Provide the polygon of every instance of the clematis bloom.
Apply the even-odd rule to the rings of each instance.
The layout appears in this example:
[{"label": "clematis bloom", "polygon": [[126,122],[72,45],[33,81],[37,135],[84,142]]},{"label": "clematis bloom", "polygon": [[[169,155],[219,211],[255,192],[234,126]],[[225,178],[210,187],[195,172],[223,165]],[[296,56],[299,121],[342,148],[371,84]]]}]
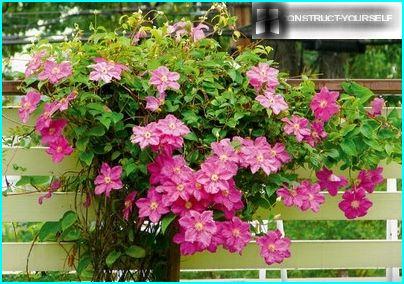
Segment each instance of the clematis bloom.
[{"label": "clematis bloom", "polygon": [[124,186],[123,185],[121,180],[122,168],[121,166],[117,166],[111,167],[106,163],[104,162],[101,167],[99,175],[96,178],[94,182],[96,186],[95,189],[95,194],[98,195],[105,193],[106,197],[109,197],[112,190],[116,190],[120,189]]},{"label": "clematis bloom", "polygon": [[40,101],[41,97],[41,94],[35,91],[29,91],[26,95],[26,96],[22,98],[20,103],[21,107],[19,108],[18,113],[20,118],[23,123],[27,123],[29,119],[30,114],[34,112],[36,110],[37,106]]}]

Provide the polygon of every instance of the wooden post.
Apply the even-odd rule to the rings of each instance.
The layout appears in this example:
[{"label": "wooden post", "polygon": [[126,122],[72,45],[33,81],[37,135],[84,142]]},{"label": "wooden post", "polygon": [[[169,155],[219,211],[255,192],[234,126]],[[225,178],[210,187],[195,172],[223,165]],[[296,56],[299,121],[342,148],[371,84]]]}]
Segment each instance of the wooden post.
[{"label": "wooden post", "polygon": [[168,261],[167,266],[168,264],[167,271],[167,281],[174,282],[179,282],[180,278],[180,254],[179,245],[174,243],[171,241],[177,230],[176,229],[178,225],[177,222],[173,222],[170,226],[169,230],[169,234],[170,242],[168,250],[168,258],[167,256]]}]

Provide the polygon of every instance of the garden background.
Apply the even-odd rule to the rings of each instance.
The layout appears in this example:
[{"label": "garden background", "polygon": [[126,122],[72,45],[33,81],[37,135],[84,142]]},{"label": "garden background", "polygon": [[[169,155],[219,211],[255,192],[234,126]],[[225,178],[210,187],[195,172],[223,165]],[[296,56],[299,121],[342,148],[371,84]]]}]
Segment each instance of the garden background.
[{"label": "garden background", "polygon": [[[65,3],[3,3],[3,47],[3,79],[15,80],[22,77],[25,64],[29,58],[24,53],[32,42],[40,38],[47,38],[51,42],[59,42],[70,38],[75,24],[85,31],[98,22],[107,27],[116,26],[121,16],[141,9],[145,11],[152,9],[163,10],[170,20],[195,19],[210,7],[212,3]],[[262,44],[273,46],[274,60],[280,63],[280,71],[288,72],[292,78],[303,74],[311,78],[351,78],[386,79],[401,78],[401,41],[393,40],[350,40],[328,41],[315,40],[305,41],[263,41]],[[386,239],[386,221],[311,221],[302,223],[298,221],[284,221],[286,234],[293,239]],[[342,277],[385,276],[385,270],[335,270],[323,271],[313,270],[307,271],[297,270],[288,272],[289,277]],[[41,227],[42,223],[3,223],[3,241],[31,241]],[[228,278],[257,278],[258,271],[236,271],[232,272],[182,272],[181,279]],[[250,36],[250,7],[250,3],[228,4],[230,12],[239,17],[238,27],[243,34]],[[43,272],[32,276],[30,280],[45,281],[60,281],[77,279],[72,274]],[[224,33],[220,38],[223,49],[232,52],[236,47],[230,45],[230,31],[229,34]],[[23,274],[3,275],[4,281],[24,281],[27,277]],[[15,180],[3,180],[3,191],[15,187]],[[267,271],[267,278],[279,278],[280,271]],[[400,104],[400,97],[388,97],[390,104]],[[241,45],[246,45],[249,39],[237,42]],[[84,33],[81,37],[84,41],[89,34]],[[3,100],[3,105],[11,103]],[[398,187],[401,191],[401,179]]]}]

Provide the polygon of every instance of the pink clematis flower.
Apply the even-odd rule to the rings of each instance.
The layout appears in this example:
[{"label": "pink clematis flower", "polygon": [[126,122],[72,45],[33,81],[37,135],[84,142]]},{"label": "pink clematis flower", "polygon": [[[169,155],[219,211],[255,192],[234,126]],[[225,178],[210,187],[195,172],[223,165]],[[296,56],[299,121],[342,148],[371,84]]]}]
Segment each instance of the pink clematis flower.
[{"label": "pink clematis flower", "polygon": [[220,204],[222,205],[229,211],[236,209],[238,203],[242,202],[242,192],[236,188],[235,181],[231,178],[228,182],[229,183],[229,187],[228,189],[224,189],[218,192],[213,196],[213,200],[216,204]]},{"label": "pink clematis flower", "polygon": [[223,241],[223,247],[228,250],[232,253],[237,252],[241,255],[241,252],[249,242],[251,239],[251,234],[249,228],[250,227],[248,223],[241,220],[237,217],[233,217],[231,221],[226,221],[222,223],[221,229],[219,233],[222,237]]},{"label": "pink clematis flower", "polygon": [[278,114],[283,111],[288,109],[288,105],[285,101],[282,95],[276,94],[268,90],[266,90],[263,95],[259,95],[255,98],[263,107],[268,109],[272,109],[273,113],[277,115]]},{"label": "pink clematis flower", "polygon": [[290,251],[290,243],[291,245],[290,238],[282,237],[282,233],[278,230],[270,231],[264,236],[258,238],[257,243],[260,247],[260,253],[263,258],[268,265],[275,263],[282,263],[285,258],[289,258],[291,254]]},{"label": "pink clematis flower", "polygon": [[371,109],[369,112],[370,115],[372,116],[376,116],[381,115],[383,107],[384,107],[384,103],[385,103],[384,99],[380,98],[376,98],[372,100],[371,105],[372,108]]},{"label": "pink clematis flower", "polygon": [[321,189],[326,189],[329,193],[331,196],[335,196],[338,192],[339,189],[344,187],[348,185],[348,183],[347,179],[343,176],[337,176],[330,170],[325,167],[323,167],[323,169],[317,172],[316,175],[319,184]]},{"label": "pink clematis flower", "polygon": [[175,176],[166,179],[161,185],[156,187],[156,191],[160,193],[163,193],[164,199],[163,201],[165,205],[170,206],[176,201],[179,199],[187,200],[189,199],[191,194],[190,189],[187,185],[185,180]]},{"label": "pink clematis flower", "polygon": [[60,112],[61,111],[67,110],[69,106],[69,103],[77,97],[77,93],[78,92],[74,91],[67,96],[61,99],[57,102],[56,108],[58,108]]},{"label": "pink clematis flower", "polygon": [[36,110],[37,106],[40,101],[41,97],[41,94],[35,91],[29,91],[26,95],[26,96],[21,99],[21,104],[20,102],[21,107],[19,108],[18,113],[20,118],[23,123],[27,123],[29,119],[30,114],[34,112]]},{"label": "pink clematis flower", "polygon": [[62,136],[63,129],[64,129],[68,122],[67,120],[63,119],[59,119],[55,120],[51,120],[49,127],[45,128],[44,128],[40,131],[41,135],[41,143],[44,145],[54,142],[61,136]]},{"label": "pink clematis flower", "polygon": [[96,186],[95,189],[95,194],[98,195],[105,193],[106,197],[109,197],[112,190],[116,190],[120,189],[124,186],[123,185],[121,180],[122,168],[121,166],[115,166],[111,168],[108,164],[104,162],[101,167],[99,175],[96,178],[94,182]]},{"label": "pink clematis flower", "polygon": [[316,121],[311,124],[311,132],[309,136],[305,136],[303,140],[309,144],[310,146],[314,147],[325,138],[327,137],[327,133],[324,130],[324,122],[320,121]]},{"label": "pink clematis flower", "polygon": [[276,191],[278,197],[280,197],[283,202],[285,206],[290,207],[294,205],[300,208],[303,204],[306,198],[306,192],[302,190],[303,189],[299,187],[290,189],[283,187]]},{"label": "pink clematis flower", "polygon": [[193,171],[187,164],[184,157],[181,155],[177,155],[175,156],[165,156],[164,164],[162,168],[160,169],[160,173],[163,177],[164,175],[163,181],[169,178],[178,178],[183,180],[184,181],[189,181],[192,179]]},{"label": "pink clematis flower", "polygon": [[285,123],[284,128],[285,133],[291,135],[291,134],[295,135],[298,142],[302,142],[305,137],[310,135],[309,122],[307,119],[296,115],[293,115],[289,121],[289,118],[286,118],[280,119]]},{"label": "pink clematis flower", "polygon": [[114,79],[120,80],[121,78],[121,74],[124,69],[123,65],[110,61],[108,61],[102,58],[98,58],[94,60],[96,63],[89,66],[94,70],[90,72],[89,79],[93,81],[104,81],[105,83],[109,83]]},{"label": "pink clematis flower", "polygon": [[199,242],[205,248],[207,248],[211,242],[212,236],[216,233],[217,229],[215,222],[213,219],[213,211],[205,211],[201,213],[196,211],[192,210],[188,214],[180,218],[179,221],[180,226],[185,229],[184,240],[187,242]]},{"label": "pink clematis flower", "polygon": [[159,108],[164,104],[166,95],[165,93],[160,93],[158,97],[151,96],[147,96],[146,99],[146,105],[145,109],[152,111],[158,111],[162,110]]},{"label": "pink clematis flower", "polygon": [[50,60],[47,60],[44,64],[44,69],[40,74],[39,72],[38,79],[41,80],[48,80],[50,83],[55,84],[59,82],[63,79],[69,77],[72,73],[72,67],[70,63],[71,62],[65,62],[59,63],[59,64],[54,61]]},{"label": "pink clematis flower", "polygon": [[320,205],[324,203],[325,199],[324,195],[320,192],[321,188],[318,184],[312,184],[308,181],[304,179],[299,186],[300,190],[305,194],[302,205],[299,208],[303,211],[310,209],[314,212],[318,212],[320,209]]},{"label": "pink clematis flower", "polygon": [[157,131],[157,123],[153,122],[143,127],[141,126],[134,126],[133,129],[133,134],[130,139],[133,144],[139,144],[140,148],[143,149],[150,145],[158,145],[160,141],[158,132]]},{"label": "pink clematis flower", "polygon": [[340,108],[341,107],[337,104],[337,100],[339,96],[338,92],[329,91],[326,87],[323,87],[313,98],[310,104],[310,107],[314,114],[315,118],[319,119],[325,122],[329,120],[333,115],[339,112]]},{"label": "pink clematis flower", "polygon": [[365,189],[367,192],[372,193],[377,185],[382,183],[384,179],[382,174],[383,168],[381,167],[377,167],[376,169],[372,170],[361,170],[358,175],[359,183],[358,187]]},{"label": "pink clematis flower", "polygon": [[156,86],[157,90],[161,93],[165,92],[168,89],[178,90],[180,87],[179,83],[177,81],[179,80],[180,76],[177,72],[170,72],[168,68],[164,66],[162,66],[151,72],[151,77],[149,81],[150,84]]},{"label": "pink clematis flower", "polygon": [[355,188],[357,189],[346,190],[342,197],[344,199],[338,204],[339,208],[343,211],[346,218],[350,219],[354,219],[357,217],[361,217],[366,215],[368,210],[373,204],[370,200],[366,198],[366,191],[362,188]]},{"label": "pink clematis flower", "polygon": [[207,25],[200,23],[195,27],[191,27],[191,30],[190,35],[194,42],[198,41],[206,37],[204,30],[207,31],[209,30],[209,27]]},{"label": "pink clematis flower", "polygon": [[[279,162],[280,164],[285,163],[287,163],[292,159],[286,150],[285,146],[281,143],[276,143],[274,146],[270,147],[270,157],[272,158],[276,158]],[[277,170],[278,170],[281,168],[279,167]]]},{"label": "pink clematis flower", "polygon": [[186,215],[188,213],[192,210],[194,210],[198,212],[202,212],[205,209],[200,202],[197,201],[192,197],[187,200],[182,199],[178,199],[172,204],[171,209],[172,212],[180,216]]},{"label": "pink clematis flower", "polygon": [[187,23],[183,21],[179,21],[181,22],[174,23],[173,25],[169,25],[167,30],[169,34],[174,34],[175,32],[176,39],[179,40],[183,35],[187,34],[186,27]]},{"label": "pink clematis flower", "polygon": [[147,194],[147,198],[140,198],[136,203],[136,204],[139,209],[139,217],[147,217],[154,223],[158,223],[162,215],[166,214],[170,211],[168,207],[163,204],[162,199],[162,195],[157,192],[153,189],[150,189]]},{"label": "pink clematis flower", "polygon": [[213,153],[217,156],[219,160],[225,163],[231,163],[238,164],[239,160],[239,157],[235,150],[231,144],[230,139],[226,138],[219,141],[220,142],[215,142],[211,143],[211,146]]},{"label": "pink clematis flower", "polygon": [[44,107],[44,111],[43,112],[36,122],[35,129],[38,133],[41,133],[42,130],[49,127],[52,120],[53,119],[51,119],[53,115],[58,109],[57,102],[52,102],[50,103],[46,103]]},{"label": "pink clematis flower", "polygon": [[45,56],[46,55],[46,51],[42,50],[35,54],[28,63],[25,72],[25,77],[28,77],[35,73],[41,66],[42,64],[42,60]]},{"label": "pink clematis flower", "polygon": [[158,123],[158,127],[159,129],[163,134],[175,136],[183,136],[187,135],[190,131],[188,127],[180,120],[173,115],[169,113],[164,119],[160,119],[157,123]]},{"label": "pink clematis flower", "polygon": [[246,145],[245,143],[241,150],[242,156],[244,161],[250,168],[252,173],[256,173],[260,168],[268,175],[276,171],[280,168],[281,164],[279,160],[271,156],[271,148],[265,137],[257,137],[254,142]]},{"label": "pink clematis flower", "polygon": [[133,206],[135,201],[135,199],[137,192],[135,191],[133,191],[126,196],[124,203],[124,207],[122,211],[123,217],[126,221],[128,221],[133,210]]},{"label": "pink clematis flower", "polygon": [[196,179],[198,183],[202,184],[206,192],[213,194],[217,193],[221,190],[227,190],[229,187],[229,180],[235,175],[237,171],[232,168],[225,167],[223,164],[217,161],[213,162],[209,161],[202,162],[201,169],[197,173],[197,179]]},{"label": "pink clematis flower", "polygon": [[180,226],[180,231],[176,234],[175,234],[173,238],[173,242],[180,245],[180,251],[181,255],[192,255],[196,253],[196,252],[200,252],[204,250],[205,249],[201,243],[199,242],[191,242],[185,241],[185,229],[181,227]]},{"label": "pink clematis flower", "polygon": [[268,89],[266,90],[274,91],[277,86],[278,86],[279,82],[277,78],[279,72],[280,71],[276,69],[271,67],[268,64],[264,63],[259,63],[258,66],[255,66],[250,69],[246,74],[249,80],[249,83],[257,90],[258,90],[262,87],[266,87]]},{"label": "pink clematis flower", "polygon": [[49,143],[49,148],[45,151],[52,156],[52,160],[54,163],[58,163],[62,161],[63,160],[65,156],[71,155],[73,151],[73,149],[69,144],[66,138],[62,136],[61,136],[54,140],[53,142]]}]

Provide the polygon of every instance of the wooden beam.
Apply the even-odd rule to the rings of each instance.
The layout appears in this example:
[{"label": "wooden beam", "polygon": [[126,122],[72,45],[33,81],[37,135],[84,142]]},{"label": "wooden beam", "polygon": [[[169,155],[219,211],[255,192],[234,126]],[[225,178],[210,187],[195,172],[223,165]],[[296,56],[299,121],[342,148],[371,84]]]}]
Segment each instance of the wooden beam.
[{"label": "wooden beam", "polygon": [[[356,82],[372,90],[376,94],[382,95],[383,94],[392,94],[401,95],[402,89],[402,79],[352,79],[352,81]],[[326,85],[328,89],[336,91],[342,91],[340,84],[347,81],[346,79],[313,79],[317,90]],[[24,95],[19,89],[19,87],[22,83],[22,81],[9,81],[5,80],[2,82],[3,90],[2,88],[3,95]],[[302,79],[288,79],[287,82],[292,85],[295,86],[301,83]]]}]

